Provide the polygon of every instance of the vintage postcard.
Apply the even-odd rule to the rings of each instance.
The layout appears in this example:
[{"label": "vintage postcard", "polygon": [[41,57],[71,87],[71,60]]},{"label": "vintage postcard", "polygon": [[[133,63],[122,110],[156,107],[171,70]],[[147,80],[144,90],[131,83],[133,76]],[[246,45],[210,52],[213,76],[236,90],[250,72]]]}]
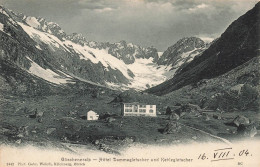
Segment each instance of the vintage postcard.
[{"label": "vintage postcard", "polygon": [[222,166],[235,167],[260,167],[260,65],[260,2],[256,0],[0,0],[0,167],[149,167],[171,167],[175,166],[196,167]]}]

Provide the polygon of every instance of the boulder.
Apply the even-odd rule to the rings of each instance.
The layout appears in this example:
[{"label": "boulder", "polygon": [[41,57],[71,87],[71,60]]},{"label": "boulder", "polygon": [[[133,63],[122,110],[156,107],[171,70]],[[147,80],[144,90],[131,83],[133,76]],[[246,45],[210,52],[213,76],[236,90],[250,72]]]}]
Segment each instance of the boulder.
[{"label": "boulder", "polygon": [[250,120],[244,116],[238,115],[240,116],[238,116],[234,119],[232,123],[233,123],[238,127],[240,127],[238,126],[242,124],[246,125],[250,124]]},{"label": "boulder", "polygon": [[181,107],[181,111],[184,112],[191,112],[192,110],[192,108],[188,105],[187,104],[182,106]]},{"label": "boulder", "polygon": [[175,106],[182,106],[182,104],[180,103],[176,103]]},{"label": "boulder", "polygon": [[130,144],[134,142],[134,138],[130,137],[126,137],[124,140],[124,141],[126,144]]},{"label": "boulder", "polygon": [[193,136],[192,139],[195,140],[197,139],[197,136]]},{"label": "boulder", "polygon": [[42,117],[44,113],[44,111],[37,111],[36,113],[36,117]]},{"label": "boulder", "polygon": [[106,117],[106,122],[110,123],[116,120],[116,119],[112,117],[108,117],[107,119]]},{"label": "boulder", "polygon": [[16,136],[21,137],[28,136],[29,135],[28,126],[22,126],[18,128],[18,135]]},{"label": "boulder", "polygon": [[190,108],[191,111],[195,111],[193,110],[197,111],[201,109],[200,106],[199,106],[195,104],[187,104],[188,108]]},{"label": "boulder", "polygon": [[[29,114],[29,118],[34,118],[38,117],[38,113],[39,113],[37,109],[37,107],[34,111]],[[41,116],[41,113],[40,114]],[[43,116],[43,113],[42,114]]]},{"label": "boulder", "polygon": [[197,105],[193,104],[186,104],[184,105],[183,105],[179,108],[173,111],[180,116],[181,116],[182,113],[187,113],[196,112],[200,112],[198,111],[202,109]]},{"label": "boulder", "polygon": [[204,116],[206,121],[209,121],[210,119],[209,115],[205,114],[207,115]]},{"label": "boulder", "polygon": [[256,125],[254,124],[244,125],[246,124],[240,124],[237,128],[237,134],[244,137],[254,137],[257,133]]},{"label": "boulder", "polygon": [[21,144],[23,142],[21,141],[23,140],[19,139],[14,142],[17,144]]},{"label": "boulder", "polygon": [[29,118],[36,118],[36,114],[34,112],[33,114],[29,114]]},{"label": "boulder", "polygon": [[23,110],[24,113],[28,114],[29,113],[29,109],[26,107],[24,107]]},{"label": "boulder", "polygon": [[40,119],[39,117],[37,121],[40,123],[42,123],[43,120],[40,116]]},{"label": "boulder", "polygon": [[35,130],[33,130],[30,132],[36,134],[38,132]]},{"label": "boulder", "polygon": [[180,117],[184,115],[181,113],[186,113],[184,112],[183,112],[182,108],[177,108],[179,109],[174,110],[174,113],[178,114]]},{"label": "boulder", "polygon": [[94,143],[95,145],[99,145],[100,141],[99,140],[95,140]]},{"label": "boulder", "polygon": [[171,134],[179,131],[181,127],[179,123],[177,122],[169,122],[163,130],[163,134]]},{"label": "boulder", "polygon": [[217,107],[216,112],[220,113],[224,113],[224,110],[223,110],[219,108],[218,109]]},{"label": "boulder", "polygon": [[56,132],[56,128],[48,128],[46,131],[47,134],[49,135],[53,133],[55,130]]},{"label": "boulder", "polygon": [[172,113],[172,111],[170,107],[168,106],[167,105],[166,111],[166,115],[171,115]]},{"label": "boulder", "polygon": [[220,115],[218,114],[214,114],[213,117],[215,119],[221,120],[222,119]]},{"label": "boulder", "polygon": [[188,112],[189,116],[196,117],[200,117],[201,115],[201,113],[197,111],[194,111],[189,113]]},{"label": "boulder", "polygon": [[175,113],[172,113],[169,117],[170,120],[175,120],[176,121],[180,119],[180,116]]},{"label": "boulder", "polygon": [[186,113],[185,112],[181,112],[180,114],[180,118],[181,117],[185,116]]},{"label": "boulder", "polygon": [[236,85],[230,88],[230,91],[234,92],[238,95],[242,94],[241,93],[242,87],[243,89],[244,84],[239,84],[237,85]]}]

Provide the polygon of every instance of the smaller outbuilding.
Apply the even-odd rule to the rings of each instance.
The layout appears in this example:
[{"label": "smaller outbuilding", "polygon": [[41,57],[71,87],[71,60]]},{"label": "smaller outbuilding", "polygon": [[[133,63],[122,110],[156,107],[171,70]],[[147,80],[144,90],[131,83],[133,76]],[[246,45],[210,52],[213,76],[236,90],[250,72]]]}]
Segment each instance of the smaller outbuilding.
[{"label": "smaller outbuilding", "polygon": [[98,120],[99,116],[98,114],[91,110],[87,112],[87,120]]}]

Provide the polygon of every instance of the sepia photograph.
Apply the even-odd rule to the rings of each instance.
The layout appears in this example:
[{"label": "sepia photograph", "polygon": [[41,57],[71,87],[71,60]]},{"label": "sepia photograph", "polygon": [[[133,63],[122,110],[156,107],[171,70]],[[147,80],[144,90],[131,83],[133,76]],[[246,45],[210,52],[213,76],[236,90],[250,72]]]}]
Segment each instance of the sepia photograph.
[{"label": "sepia photograph", "polygon": [[259,0],[0,0],[0,167],[147,167],[171,167],[175,166],[196,167],[222,166],[235,167],[260,167],[260,4]]}]

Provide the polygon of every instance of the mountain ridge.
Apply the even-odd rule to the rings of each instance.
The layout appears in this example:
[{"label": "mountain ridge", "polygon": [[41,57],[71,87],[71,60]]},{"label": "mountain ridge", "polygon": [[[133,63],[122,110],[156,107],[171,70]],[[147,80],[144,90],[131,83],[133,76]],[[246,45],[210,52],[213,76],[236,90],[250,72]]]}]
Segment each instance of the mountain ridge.
[{"label": "mountain ridge", "polygon": [[203,79],[208,79],[216,77],[225,73],[242,64],[259,55],[260,41],[259,43],[260,35],[260,26],[259,28],[260,22],[260,2],[258,2],[253,9],[250,10],[232,23],[221,36],[218,40],[217,40],[206,50],[201,54],[203,55],[197,57],[191,62],[187,65],[176,75],[171,79],[163,83],[152,88],[147,90],[148,93],[153,93],[158,95],[162,95],[166,94],[190,84],[193,84]]},{"label": "mountain ridge", "polygon": [[[31,64],[35,64],[34,69],[40,70],[47,75],[48,73],[53,76],[52,80],[46,79],[51,82],[55,80],[54,76],[62,79],[72,80],[77,78],[86,81],[101,85],[119,89],[128,89],[133,88],[138,90],[142,90],[156,85],[172,77],[174,72],[170,65],[166,65],[158,64],[158,59],[162,60],[161,55],[159,59],[158,51],[153,47],[144,48],[140,46],[122,41],[114,43],[89,41],[82,34],[74,33],[67,35],[57,23],[50,22],[40,17],[27,16],[23,14],[17,14],[5,8],[1,7],[1,22],[2,28],[0,32],[2,43],[7,43],[1,46],[2,56],[19,65],[24,69],[33,74]],[[39,77],[45,77],[39,73],[34,72]]]}]

